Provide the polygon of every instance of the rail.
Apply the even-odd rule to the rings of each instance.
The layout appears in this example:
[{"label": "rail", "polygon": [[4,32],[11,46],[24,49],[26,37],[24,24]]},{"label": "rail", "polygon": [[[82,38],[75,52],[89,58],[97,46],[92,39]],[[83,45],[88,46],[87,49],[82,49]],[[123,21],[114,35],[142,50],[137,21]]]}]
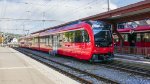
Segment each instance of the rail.
[{"label": "rail", "polygon": [[132,65],[124,64],[120,62],[111,62],[113,63],[100,64],[101,65],[106,67],[115,69],[123,71],[137,75],[140,75],[146,77],[150,77],[150,70],[139,67],[136,67]]},{"label": "rail", "polygon": [[[94,81],[90,81],[85,79],[81,76],[79,76],[84,74],[84,76],[88,76],[94,79],[98,79],[96,80],[101,81],[112,84],[117,84],[119,83],[115,81],[107,78],[101,77],[91,73],[84,71],[81,70],[67,65],[54,61],[46,57],[40,55],[34,54],[25,50],[14,48],[16,50],[24,54],[25,54],[30,57],[40,62],[45,64],[46,65],[51,67],[57,70],[57,71],[61,71],[60,72],[68,75],[69,76],[70,76],[75,79],[81,82],[82,83],[88,84],[92,84],[93,82]],[[60,65],[71,69],[75,71],[73,72],[80,72],[80,75],[76,76],[72,74],[68,73],[66,72],[68,71],[63,70],[58,68],[53,65],[50,64],[54,64],[52,63],[57,64],[59,64]],[[48,64],[44,62],[42,61],[44,60],[40,60],[41,58],[50,61],[48,62],[53,62]],[[40,57],[40,59],[38,58],[36,57]]]}]

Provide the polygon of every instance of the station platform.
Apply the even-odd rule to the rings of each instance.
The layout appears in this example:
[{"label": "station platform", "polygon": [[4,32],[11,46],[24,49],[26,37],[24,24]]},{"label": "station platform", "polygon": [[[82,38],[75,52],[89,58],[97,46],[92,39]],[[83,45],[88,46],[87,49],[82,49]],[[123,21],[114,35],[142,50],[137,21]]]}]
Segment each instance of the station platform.
[{"label": "station platform", "polygon": [[0,84],[79,84],[78,82],[58,72],[38,62],[13,49],[5,47],[0,47]]},{"label": "station platform", "polygon": [[149,69],[150,71],[150,59],[146,59],[142,56],[138,55],[134,55],[122,54],[115,54],[115,59],[113,59],[117,62],[123,62],[124,64],[128,64],[134,66],[141,67],[147,69]]}]

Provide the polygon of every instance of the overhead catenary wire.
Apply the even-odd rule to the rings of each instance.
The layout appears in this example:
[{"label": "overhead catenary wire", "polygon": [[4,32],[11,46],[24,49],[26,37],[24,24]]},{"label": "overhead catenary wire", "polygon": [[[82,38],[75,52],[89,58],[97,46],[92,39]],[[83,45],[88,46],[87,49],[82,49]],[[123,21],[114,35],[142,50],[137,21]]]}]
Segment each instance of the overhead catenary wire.
[{"label": "overhead catenary wire", "polygon": [[[26,13],[31,13],[31,15],[28,16],[26,18],[31,18],[32,17],[32,14],[31,11],[30,11],[33,7],[32,6],[33,6],[33,4],[30,4],[30,6],[27,6],[27,8],[26,9],[28,9],[28,11],[25,11],[25,15]],[[18,26],[22,26],[23,29],[25,28],[25,25],[27,20],[24,20],[24,21],[23,20],[19,20],[19,21],[22,21],[22,23],[19,25]],[[24,2],[25,5],[29,5],[29,2]],[[24,16],[24,14],[21,14],[22,16],[19,16],[21,17]],[[31,21],[27,21],[31,23]],[[36,5],[34,4],[34,5]],[[18,20],[17,21],[18,21]],[[32,21],[33,22],[33,21]],[[24,31],[23,32],[24,32]]]},{"label": "overhead catenary wire", "polygon": [[[74,3],[80,3],[75,6],[71,4],[72,3],[71,0],[48,0],[32,1],[28,0],[26,1],[22,0],[20,1],[16,0],[14,1],[6,0],[2,0],[4,1],[0,1],[0,3],[4,3],[2,9],[1,13],[2,17],[0,17],[0,21],[5,21],[0,23],[2,24],[6,24],[10,21],[10,25],[13,25],[12,28],[14,27],[18,28],[20,27],[21,29],[24,24],[26,29],[27,26],[31,28],[35,27],[35,28],[39,27],[44,28],[50,26],[54,24],[60,24],[65,23],[69,21],[72,21],[76,18],[70,18],[75,16],[80,16],[80,17],[76,19],[79,19],[81,17],[81,18],[85,16],[86,17],[92,13],[90,13],[86,11],[91,11],[91,12],[95,11],[94,6],[99,4],[100,3],[106,2],[108,0],[85,0],[85,1],[82,5],[80,4],[83,0],[74,0],[73,4]],[[8,5],[7,2],[10,3],[16,3],[17,5],[25,7],[26,8],[23,8],[21,12],[19,10],[18,12],[18,16],[20,17],[14,16],[16,17],[8,17],[8,7],[12,7]],[[64,12],[62,13],[56,13],[58,12],[57,10],[59,7],[60,9],[62,5],[62,7],[70,8],[71,11]],[[51,15],[60,16],[64,16],[61,18],[56,18],[56,19],[51,16]],[[124,0],[119,0],[121,1],[117,1],[119,4]],[[86,15],[81,15],[81,13],[83,13]],[[11,20],[12,22],[14,24],[11,24]],[[110,2],[112,3],[113,2],[114,4],[114,1]],[[6,25],[6,29],[8,26]],[[71,2],[70,3],[66,3],[69,2]],[[100,6],[99,9],[101,9]],[[5,15],[5,17],[2,16]],[[43,24],[44,21],[44,26]],[[37,10],[36,8],[37,6]],[[102,9],[104,9],[103,7]],[[63,10],[65,11],[65,9]],[[56,2],[58,3],[55,3]],[[25,12],[22,12],[23,11]],[[76,15],[77,14],[79,15]]]},{"label": "overhead catenary wire", "polygon": [[[35,19],[15,19],[15,18],[0,18],[3,19],[4,21],[22,21],[22,26],[25,22],[30,22],[31,23],[31,20],[32,22],[39,21],[39,22],[46,22],[46,21],[48,22],[48,21],[51,21],[51,22],[59,22],[59,23],[64,23],[64,21],[58,21],[58,20],[46,20],[46,19],[45,20],[44,19],[42,20],[42,19],[35,20]],[[55,6],[53,5],[53,6],[51,6],[50,8],[53,8],[53,10],[55,12],[56,7],[59,7],[55,4]],[[24,3],[25,5],[29,5],[29,2],[26,2]],[[32,6],[33,4],[30,4],[30,6],[28,6],[28,7],[32,8]],[[60,3],[65,5],[65,2],[62,3]],[[22,14],[23,16],[24,14]],[[94,0],[92,2],[94,1]],[[44,5],[45,6],[45,4]],[[31,16],[33,16],[31,15]],[[88,3],[89,4],[89,3]],[[59,4],[58,5],[59,5]],[[41,6],[41,5],[40,5]],[[46,5],[47,6],[47,5]],[[55,6],[56,6],[56,7]],[[46,12],[45,12],[46,13]],[[21,16],[20,16],[21,17]],[[30,18],[30,17],[29,17]]]},{"label": "overhead catenary wire", "polygon": [[6,0],[4,0],[3,3],[4,6],[2,8],[1,17],[5,17],[7,5],[6,2]]},{"label": "overhead catenary wire", "polygon": [[[43,20],[45,19],[41,20],[43,19],[39,20],[35,20],[33,21],[32,19],[32,23],[31,20],[27,22],[30,22],[31,25],[33,22],[41,21],[39,22],[46,22],[47,21],[48,23],[48,20]],[[27,7],[33,8],[31,7],[35,4],[31,4],[28,2],[23,3],[30,6]],[[48,3],[45,2],[44,4],[40,4],[40,6],[46,6]],[[31,17],[35,15],[32,15],[35,13],[31,13],[31,15],[27,18],[33,18]],[[22,22],[22,25],[24,25],[27,20],[26,20]],[[35,23],[34,27],[36,25]],[[48,2],[50,2],[49,0]],[[30,12],[32,12],[31,10]],[[59,20],[58,22],[60,22]],[[38,6],[39,6],[39,5],[38,4]],[[50,20],[49,19],[49,21],[50,21]]]},{"label": "overhead catenary wire", "polygon": [[[36,4],[38,3],[34,4],[36,3],[26,2],[20,2],[14,1],[15,3],[19,3],[27,5],[30,5],[28,6],[27,6],[26,10],[27,8],[29,13],[30,11],[31,15],[26,17],[30,18],[35,15],[32,15],[35,13],[31,13],[32,11],[28,10],[34,8],[33,7],[33,5],[42,6],[48,5],[46,4],[48,3],[42,4]],[[44,20],[33,20],[29,19],[31,20],[23,19],[12,19],[14,20],[10,19],[12,20],[6,20],[9,21],[21,21],[23,22],[19,25],[22,26],[20,25],[25,25],[26,23],[26,22],[30,22],[30,25],[31,24],[36,21],[36,22],[39,21],[40,21],[40,22]],[[21,15],[23,15],[19,17],[21,17],[25,14],[22,13]],[[48,21],[46,20],[45,20],[43,21]],[[17,26],[19,26],[18,24]],[[30,9],[28,9],[28,8],[29,8]],[[25,12],[26,14],[26,11]],[[31,21],[32,21],[32,22],[31,23]],[[29,23],[28,23],[28,24],[29,24]]]},{"label": "overhead catenary wire", "polygon": [[[71,14],[67,17],[75,16],[74,15],[80,12],[86,10],[84,9],[92,6],[96,3],[97,4],[99,3],[97,1],[99,0],[94,0],[92,1],[88,3],[86,3],[88,4],[83,7],[79,7],[72,12],[68,14]],[[72,19],[71,17],[70,19]],[[103,1],[104,1],[105,0],[103,0]],[[103,8],[102,7],[102,9],[103,9]]]},{"label": "overhead catenary wire", "polygon": [[19,19],[15,18],[17,19],[13,18],[0,18],[0,20],[7,21],[18,21],[16,20],[21,21],[55,21],[64,22],[62,21],[57,20],[53,20],[41,19],[20,19],[22,18]]}]

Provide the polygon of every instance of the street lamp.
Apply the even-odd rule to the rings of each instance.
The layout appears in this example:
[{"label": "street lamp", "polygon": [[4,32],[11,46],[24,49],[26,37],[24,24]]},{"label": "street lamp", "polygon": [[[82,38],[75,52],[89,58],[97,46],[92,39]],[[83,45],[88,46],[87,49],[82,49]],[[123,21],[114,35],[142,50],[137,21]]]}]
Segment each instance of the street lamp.
[{"label": "street lamp", "polygon": [[110,0],[107,0],[108,7],[108,11],[110,11]]}]

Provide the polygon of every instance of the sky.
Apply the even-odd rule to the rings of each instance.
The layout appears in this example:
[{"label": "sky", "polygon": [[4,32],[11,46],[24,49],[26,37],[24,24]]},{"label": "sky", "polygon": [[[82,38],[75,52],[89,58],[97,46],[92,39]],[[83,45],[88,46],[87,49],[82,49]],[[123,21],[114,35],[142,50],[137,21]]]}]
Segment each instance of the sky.
[{"label": "sky", "polygon": [[[107,4],[107,0],[0,0],[0,31],[8,33],[22,34],[26,34],[30,33],[47,28],[55,26],[61,24],[71,21],[77,20],[78,19],[87,17],[93,15],[108,11],[107,9],[108,5]],[[111,10],[128,5],[134,3],[141,1],[143,0],[110,0],[110,8]]]}]

